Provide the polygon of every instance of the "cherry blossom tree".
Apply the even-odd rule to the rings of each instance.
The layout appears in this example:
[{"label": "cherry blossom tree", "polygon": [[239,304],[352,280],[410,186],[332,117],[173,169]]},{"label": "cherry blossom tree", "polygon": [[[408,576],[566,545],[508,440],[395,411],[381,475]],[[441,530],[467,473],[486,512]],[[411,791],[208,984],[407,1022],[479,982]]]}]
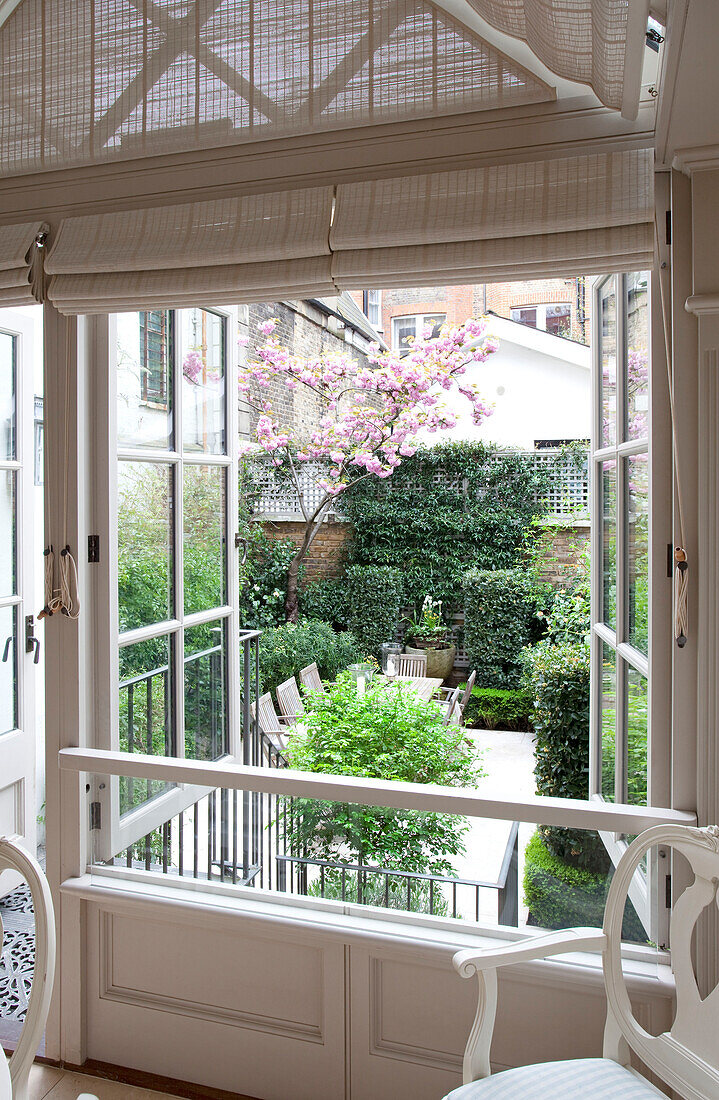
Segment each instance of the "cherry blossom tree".
[{"label": "cherry blossom tree", "polygon": [[[414,455],[421,435],[451,430],[458,420],[446,401],[447,396],[458,394],[470,407],[473,423],[479,425],[493,410],[483,399],[477,386],[465,378],[469,365],[484,362],[497,347],[484,320],[468,320],[462,327],[445,324],[435,338],[428,327],[406,355],[371,347],[366,365],[359,365],[349,354],[325,354],[315,358],[301,358],[290,353],[275,336],[276,321],[270,320],[258,326],[266,341],[257,351],[257,358],[240,369],[240,396],[257,414],[254,442],[244,445],[245,454],[264,455],[294,486],[305,525],[298,551],[290,564],[286,600],[286,617],[293,622],[298,618],[298,572],[321,528],[321,524],[336,499],[364,477],[389,478],[402,459]],[[320,404],[319,426],[304,440],[282,428],[271,397],[283,389],[306,388]],[[308,474],[315,486],[310,505],[306,488]]]}]

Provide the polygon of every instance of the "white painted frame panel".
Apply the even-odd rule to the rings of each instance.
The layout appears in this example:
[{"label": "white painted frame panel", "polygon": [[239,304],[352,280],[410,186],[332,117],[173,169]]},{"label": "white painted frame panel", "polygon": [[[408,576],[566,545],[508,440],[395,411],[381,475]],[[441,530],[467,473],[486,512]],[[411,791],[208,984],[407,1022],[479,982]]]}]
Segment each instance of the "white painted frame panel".
[{"label": "white painted frame panel", "polygon": [[[177,331],[172,342],[173,448],[169,450],[117,447],[117,323],[114,314],[88,318],[96,368],[94,380],[97,427],[97,460],[93,467],[93,498],[98,504],[96,531],[100,534],[101,563],[97,570],[94,626],[96,658],[100,682],[107,684],[107,691],[96,693],[95,745],[112,750],[119,748],[119,703],[118,648],[165,635],[169,638],[173,721],[178,757],[184,757],[184,677],[175,671],[184,668],[184,629],[221,619],[225,631],[228,761],[241,759],[241,739],[238,551],[235,544],[238,510],[237,308],[233,307],[202,306],[224,319],[226,453],[222,454],[183,452],[180,341]],[[169,465],[173,468],[172,544],[174,581],[172,595],[173,619],[119,633],[117,536],[118,522],[117,461],[125,459]],[[227,573],[226,604],[204,611],[185,615],[183,604],[183,496],[182,473],[184,465],[209,465],[225,470],[225,561]],[[101,828],[91,833],[96,858],[107,859],[125,849],[206,794],[206,788],[180,783],[125,814],[120,814],[120,787],[118,775],[94,776],[93,800],[100,805]]]}]

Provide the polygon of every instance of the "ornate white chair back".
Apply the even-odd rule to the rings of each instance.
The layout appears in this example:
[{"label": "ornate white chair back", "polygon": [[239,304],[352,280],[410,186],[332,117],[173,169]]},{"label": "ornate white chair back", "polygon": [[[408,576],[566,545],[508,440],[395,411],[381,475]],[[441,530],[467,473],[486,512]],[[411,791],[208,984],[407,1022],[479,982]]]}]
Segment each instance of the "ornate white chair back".
[{"label": "ornate white chair back", "polygon": [[[11,870],[19,873],[30,887],[34,908],[35,930],[35,955],[34,972],[26,1019],[16,1048],[9,1060],[9,1071],[3,1052],[0,1048],[0,1100],[28,1100],[28,1078],[45,1026],[52,992],[55,968],[56,940],[53,905],[48,883],[37,861],[12,839],[0,836],[0,871]],[[0,919],[0,951],[2,948],[2,923]],[[9,1092],[8,1076],[12,1086]]]},{"label": "ornate white chair back", "polygon": [[[617,866],[607,898],[604,922],[605,941],[604,972],[608,1004],[607,1028],[605,1034],[605,1056],[628,1065],[628,1051],[622,1040],[667,1084],[688,1100],[702,1100],[719,1095],[719,985],[703,1000],[698,989],[691,957],[692,932],[701,913],[708,906],[716,905],[719,882],[719,827],[695,828],[680,826],[657,826],[644,831],[629,847]],[[676,1014],[670,1031],[655,1037],[645,1031],[634,1018],[621,967],[621,933],[625,902],[633,874],[646,852],[653,846],[671,847],[687,859],[695,876],[692,885],[685,890],[674,907],[670,928],[671,957],[676,986]]]}]

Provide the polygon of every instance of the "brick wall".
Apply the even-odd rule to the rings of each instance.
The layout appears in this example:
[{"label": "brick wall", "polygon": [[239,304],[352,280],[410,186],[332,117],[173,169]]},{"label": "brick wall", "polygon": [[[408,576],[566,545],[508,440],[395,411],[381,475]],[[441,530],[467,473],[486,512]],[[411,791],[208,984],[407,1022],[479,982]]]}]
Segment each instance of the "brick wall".
[{"label": "brick wall", "polygon": [[[263,320],[277,319],[275,332],[280,342],[295,354],[309,358],[329,353],[350,355],[360,366],[367,363],[366,357],[360,349],[346,341],[342,332],[337,333],[331,330],[332,319],[307,301],[260,303],[246,306],[240,325],[241,334],[250,340],[243,354],[251,359],[256,357],[257,348],[262,344],[263,338],[258,332],[258,326]],[[273,382],[269,390],[269,398],[281,427],[293,431],[300,442],[304,442],[318,425],[322,410],[321,403],[306,387],[300,385],[293,392],[279,382]],[[240,400],[240,433],[245,437],[249,436],[256,423],[257,414],[253,411],[248,414],[246,406]]]},{"label": "brick wall", "polygon": [[[392,340],[392,318],[401,316],[439,313],[446,313],[449,323],[463,323],[467,318],[481,315],[488,310],[508,318],[513,307],[541,304],[567,304],[570,308],[570,334],[572,339],[588,344],[590,331],[590,298],[584,294],[584,307],[585,320],[583,325],[578,313],[578,286],[576,278],[457,286],[393,289],[382,291],[382,318],[384,337],[389,344]],[[356,292],[352,295],[361,307],[362,292]]]},{"label": "brick wall", "polygon": [[[351,525],[345,522],[324,522],[305,560],[305,578],[307,582],[340,576],[345,564],[351,536]],[[266,534],[272,541],[290,537],[299,547],[304,531],[304,524],[300,522],[286,521],[267,521],[263,525]]]},{"label": "brick wall", "polygon": [[[545,565],[541,573],[543,579],[558,587],[571,581],[580,554],[588,547],[590,532],[588,524],[564,528],[548,528],[544,535],[544,551]],[[305,577],[307,582],[341,575],[346,562],[352,533],[351,524],[340,521],[324,523],[306,559]],[[292,538],[296,545],[300,544],[304,528],[302,522],[286,521],[264,522],[265,532],[270,539]]]}]

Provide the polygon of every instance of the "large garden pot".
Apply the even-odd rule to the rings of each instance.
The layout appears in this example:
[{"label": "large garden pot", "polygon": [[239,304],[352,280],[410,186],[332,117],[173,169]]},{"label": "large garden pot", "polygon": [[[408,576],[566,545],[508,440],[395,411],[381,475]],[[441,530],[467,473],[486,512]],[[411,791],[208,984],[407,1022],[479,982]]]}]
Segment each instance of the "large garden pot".
[{"label": "large garden pot", "polygon": [[451,674],[453,669],[456,655],[456,645],[450,645],[445,648],[427,647],[414,647],[407,644],[404,649],[407,654],[416,655],[427,654],[427,665],[426,676],[446,680]]}]

